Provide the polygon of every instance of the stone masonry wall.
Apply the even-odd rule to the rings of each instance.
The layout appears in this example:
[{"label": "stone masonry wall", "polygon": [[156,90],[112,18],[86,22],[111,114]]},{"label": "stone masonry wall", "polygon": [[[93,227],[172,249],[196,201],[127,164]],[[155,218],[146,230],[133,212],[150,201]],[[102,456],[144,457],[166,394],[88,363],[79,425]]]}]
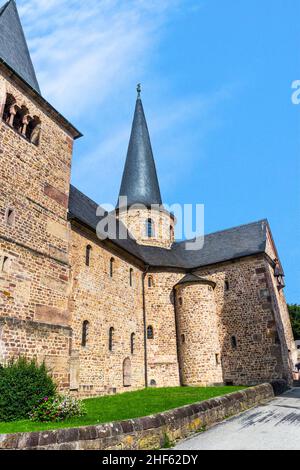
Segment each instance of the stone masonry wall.
[{"label": "stone masonry wall", "polygon": [[180,347],[180,365],[182,385],[197,385],[208,386],[223,383],[223,379],[221,363],[221,350],[219,340],[216,309],[216,305],[214,295],[214,290],[211,285],[196,283],[189,284],[181,284],[176,287],[176,306],[178,326],[178,332]]},{"label": "stone masonry wall", "polygon": [[[166,248],[170,248],[174,241],[174,220],[170,215],[170,214],[164,211],[131,208],[127,211],[120,211],[118,215],[119,218],[124,224],[140,245],[148,245]],[[148,218],[152,220],[154,224],[154,237],[148,238],[147,234],[147,222]]]},{"label": "stone masonry wall", "polygon": [[[71,239],[72,291],[70,301],[70,310],[72,317],[73,339],[72,346],[73,376],[77,377],[74,381],[72,388],[82,396],[100,395],[143,388],[145,384],[143,308],[142,295],[142,271],[136,266],[121,258],[115,253],[109,251],[91,234],[73,227]],[[127,357],[131,363],[131,387],[123,387],[123,363]],[[88,339],[86,347],[82,346],[82,326],[84,321],[89,321]],[[87,244],[91,246],[90,266],[86,266],[85,260]],[[109,349],[109,329],[114,328],[112,352]],[[134,332],[134,351],[131,353],[131,336]],[[113,257],[113,277],[110,276],[110,261]],[[132,269],[132,286],[130,286],[130,269]]]},{"label": "stone masonry wall", "polygon": [[[273,379],[282,378],[284,374],[283,360],[277,334],[277,328],[272,301],[265,277],[267,262],[264,255],[241,259],[235,262],[202,269],[197,272],[201,277],[205,277],[216,282],[215,296],[216,300],[218,320],[219,339],[221,346],[221,358],[224,381],[239,384],[251,385]],[[236,341],[236,348],[233,343],[233,336]]]},{"label": "stone masonry wall", "polygon": [[[153,331],[153,338],[147,340],[148,385],[152,382],[159,387],[179,385],[179,372],[177,351],[176,332],[175,313],[174,308],[173,287],[183,276],[175,272],[149,272],[145,280],[146,314],[146,321],[147,327],[152,325]],[[151,282],[149,287],[149,277]]]},{"label": "stone masonry wall", "polygon": [[[72,150],[73,142],[71,137],[28,95],[3,75],[0,75],[0,254],[0,318],[3,323],[0,349],[3,360],[25,352],[30,357],[34,357],[52,364],[59,382],[64,388],[68,381],[69,329],[67,337],[64,328],[70,325],[68,307],[69,285],[69,266],[68,262],[69,230],[67,215]],[[9,125],[1,120],[7,92],[13,95],[19,107],[26,106],[31,116],[37,116],[41,122],[41,133],[39,145],[32,144]],[[7,216],[11,210],[14,215],[9,222]],[[51,325],[58,326],[54,330]]]},{"label": "stone masonry wall", "polygon": [[17,320],[19,319],[8,317],[2,317],[0,320],[0,361],[3,362],[9,357],[21,355],[30,358],[36,358],[39,364],[44,361],[49,371],[61,390],[67,391],[69,388],[69,350],[71,342],[71,329],[68,327],[64,327],[39,323],[31,321]]}]

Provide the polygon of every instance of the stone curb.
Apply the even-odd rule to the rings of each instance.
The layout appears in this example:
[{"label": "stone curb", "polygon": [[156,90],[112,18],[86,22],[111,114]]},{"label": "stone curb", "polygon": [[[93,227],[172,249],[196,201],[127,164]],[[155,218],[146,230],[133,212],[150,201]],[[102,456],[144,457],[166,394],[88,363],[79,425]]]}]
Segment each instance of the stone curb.
[{"label": "stone curb", "polygon": [[105,424],[90,426],[29,433],[4,434],[0,435],[0,449],[13,450],[21,449],[42,450],[111,450],[115,449],[124,450],[136,450],[141,449],[146,450],[160,448],[168,443],[185,438],[189,435],[237,414],[261,403],[273,399],[275,395],[276,383],[272,382],[272,384],[266,383],[224,396],[193,404],[154,415],[141,418],[126,420]]}]

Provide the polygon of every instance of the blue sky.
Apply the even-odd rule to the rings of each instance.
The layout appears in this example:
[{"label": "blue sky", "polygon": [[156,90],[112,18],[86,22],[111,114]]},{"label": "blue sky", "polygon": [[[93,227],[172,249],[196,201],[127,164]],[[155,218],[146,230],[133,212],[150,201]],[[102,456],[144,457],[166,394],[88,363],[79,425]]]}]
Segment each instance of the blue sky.
[{"label": "blue sky", "polygon": [[291,103],[291,83],[300,78],[299,31],[300,4],[297,0],[17,0],[43,95],[84,133],[84,138],[76,143],[73,164],[72,183],[99,203],[116,202],[126,154],[136,94],[136,83],[141,82],[143,86],[143,101],[151,136],[163,198],[165,203],[205,203],[205,229],[206,233],[268,217],[286,274],[288,302],[300,302],[300,241],[299,141],[300,107]]}]

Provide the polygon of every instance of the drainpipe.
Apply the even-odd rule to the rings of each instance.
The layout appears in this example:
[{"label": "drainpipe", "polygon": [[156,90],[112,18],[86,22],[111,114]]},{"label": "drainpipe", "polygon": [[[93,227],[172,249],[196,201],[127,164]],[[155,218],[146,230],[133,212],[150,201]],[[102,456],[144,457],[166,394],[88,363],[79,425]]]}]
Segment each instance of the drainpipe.
[{"label": "drainpipe", "polygon": [[145,386],[147,389],[148,385],[148,380],[147,359],[147,329],[146,314],[146,310],[145,289],[145,279],[147,274],[149,270],[149,265],[146,265],[144,272],[142,274],[142,287],[143,307],[143,314],[144,334],[144,361],[145,381]]},{"label": "drainpipe", "polygon": [[176,306],[176,300],[177,296],[175,286],[173,289],[174,314],[175,320],[176,340],[177,359],[178,363],[179,376],[180,386],[183,386],[183,381],[181,363],[181,346],[180,339],[181,341],[180,334],[179,323],[178,318],[178,314]]}]

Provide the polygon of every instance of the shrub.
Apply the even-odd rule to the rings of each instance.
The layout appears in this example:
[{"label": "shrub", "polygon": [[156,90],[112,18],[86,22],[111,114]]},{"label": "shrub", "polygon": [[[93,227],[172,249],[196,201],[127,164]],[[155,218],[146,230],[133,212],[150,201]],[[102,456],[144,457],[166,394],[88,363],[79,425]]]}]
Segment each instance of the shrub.
[{"label": "shrub", "polygon": [[68,396],[59,396],[54,398],[46,398],[38,405],[35,408],[29,415],[29,416],[32,421],[45,422],[62,421],[69,418],[76,417],[80,417],[86,415],[86,409],[84,404],[81,400]]},{"label": "shrub", "polygon": [[22,357],[18,359],[10,361],[7,365],[0,367],[0,421],[12,421],[27,418],[30,411],[45,397],[51,397],[55,395],[56,391],[56,387],[52,379],[48,374],[45,364],[38,365],[34,359],[30,361]]}]

